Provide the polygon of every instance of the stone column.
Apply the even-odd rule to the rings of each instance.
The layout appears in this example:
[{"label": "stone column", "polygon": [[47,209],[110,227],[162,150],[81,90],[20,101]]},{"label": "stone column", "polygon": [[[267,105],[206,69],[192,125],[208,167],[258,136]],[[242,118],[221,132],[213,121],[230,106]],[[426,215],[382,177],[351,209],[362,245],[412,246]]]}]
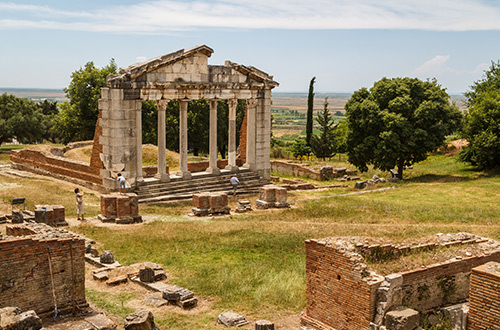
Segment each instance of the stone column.
[{"label": "stone column", "polygon": [[215,98],[214,100],[210,100],[210,122],[209,135],[210,133],[209,140],[209,166],[206,170],[206,172],[216,175],[220,173],[220,171],[217,165],[218,152],[217,149],[217,106],[218,102]]},{"label": "stone column", "polygon": [[136,184],[138,184],[144,182],[143,176],[142,165],[142,109],[142,104],[141,107],[136,109],[136,157],[137,155],[136,164]]},{"label": "stone column", "polygon": [[158,118],[158,169],[155,178],[159,179],[162,182],[167,182],[171,180],[166,170],[166,133],[165,122],[166,108],[168,104],[169,100],[157,100]]},{"label": "stone column", "polygon": [[179,120],[179,143],[180,165],[180,170],[177,174],[184,179],[189,179],[192,177],[190,171],[189,173],[187,164],[188,150],[188,142],[187,119],[187,112],[189,100],[185,99],[181,99],[183,100],[179,100],[180,113]]},{"label": "stone column", "polygon": [[252,170],[255,170],[256,160],[256,113],[257,99],[248,99],[246,105],[247,103],[247,122],[246,133],[247,131],[246,138],[246,161],[243,166]]},{"label": "stone column", "polygon": [[228,137],[229,135],[228,142],[228,164],[225,169],[232,171],[236,171],[239,169],[236,165],[236,109],[238,101],[237,99],[228,99],[229,113],[229,132]]}]

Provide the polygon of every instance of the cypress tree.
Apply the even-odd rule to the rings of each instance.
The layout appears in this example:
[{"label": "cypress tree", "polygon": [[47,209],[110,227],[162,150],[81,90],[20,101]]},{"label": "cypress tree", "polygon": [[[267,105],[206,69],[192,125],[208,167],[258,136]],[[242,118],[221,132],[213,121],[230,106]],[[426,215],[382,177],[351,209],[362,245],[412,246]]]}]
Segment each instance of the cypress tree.
[{"label": "cypress tree", "polygon": [[306,130],[306,142],[309,147],[310,145],[311,138],[313,131],[313,116],[314,94],[314,85],[316,77],[313,77],[310,82],[309,86],[308,103],[307,115]]}]

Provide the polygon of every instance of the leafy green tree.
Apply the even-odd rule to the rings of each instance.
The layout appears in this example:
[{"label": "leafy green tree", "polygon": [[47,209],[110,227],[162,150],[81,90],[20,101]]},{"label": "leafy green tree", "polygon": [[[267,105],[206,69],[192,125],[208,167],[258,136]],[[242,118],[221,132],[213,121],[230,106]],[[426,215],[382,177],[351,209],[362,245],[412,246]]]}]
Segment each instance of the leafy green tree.
[{"label": "leafy green tree", "polygon": [[333,141],[334,151],[337,153],[343,153],[347,152],[347,146],[348,126],[348,122],[345,120],[341,120],[335,127],[335,128],[332,132],[334,143]]},{"label": "leafy green tree", "polygon": [[[218,151],[222,158],[226,158],[226,155],[228,147],[228,138],[229,116],[229,109],[228,105],[227,100],[219,100],[217,107],[217,145]],[[246,105],[246,100],[239,100],[236,109],[236,147],[240,146],[239,145],[239,134],[243,120],[245,115]]]},{"label": "leafy green tree", "polygon": [[307,115],[306,128],[306,141],[307,145],[310,145],[312,134],[313,136],[313,118],[314,96],[314,85],[316,77],[313,77],[310,82],[309,86],[308,101]]},{"label": "leafy green tree", "polygon": [[209,102],[206,100],[194,100],[189,103],[188,110],[188,147],[192,152],[194,156],[198,156],[200,153],[207,154],[209,150]]},{"label": "leafy green tree", "polygon": [[452,133],[458,128],[462,115],[456,107],[450,104],[448,94],[435,80],[427,81],[407,77],[390,79],[384,78],[374,84],[370,90],[363,88],[355,92],[345,105],[348,126],[347,149],[349,162],[356,166],[362,171],[367,171],[369,163],[382,170],[388,170],[398,166],[398,178],[402,179],[404,167],[423,160],[427,158],[428,153],[438,148],[443,144],[445,136]]},{"label": "leafy green tree", "polygon": [[63,90],[71,101],[65,102],[61,105],[61,111],[55,119],[55,124],[53,129],[58,132],[62,140],[66,143],[70,141],[89,140],[93,138],[98,114],[98,101],[101,96],[101,89],[106,86],[106,78],[109,74],[113,74],[117,73],[118,69],[114,59],[111,59],[109,64],[101,69],[96,68],[93,62],[86,63],[84,67],[72,73],[72,79],[68,87]]},{"label": "leafy green tree", "polygon": [[157,145],[158,138],[157,135],[158,127],[157,123],[158,119],[158,113],[155,101],[151,100],[147,100],[142,103],[142,140],[143,144],[150,144]]},{"label": "leafy green tree", "polygon": [[475,82],[465,94],[469,108],[464,117],[464,124],[460,134],[470,143],[460,154],[461,160],[468,162],[482,169],[491,169],[500,167],[500,61],[496,62],[492,62],[488,71],[485,71],[484,76],[481,80]]},{"label": "leafy green tree", "polygon": [[59,109],[56,101],[52,102],[48,101],[47,99],[42,102],[37,104],[40,110],[43,115],[42,124],[42,130],[43,130],[41,138],[51,142],[55,143],[57,139],[57,135],[52,129],[54,122],[55,117],[59,114]]},{"label": "leafy green tree", "polygon": [[294,144],[292,144],[291,149],[290,147],[292,153],[295,158],[303,157],[304,156],[309,157],[312,152],[311,148],[307,144],[306,140],[302,138],[297,138],[299,139],[296,139]]},{"label": "leafy green tree", "polygon": [[317,114],[317,118],[316,119],[320,127],[321,134],[311,136],[310,145],[312,151],[314,155],[318,158],[322,159],[331,158],[335,154],[334,147],[334,137],[333,133],[334,127],[334,119],[330,113],[328,109],[328,97],[326,97],[324,103],[324,107],[322,112]]},{"label": "leafy green tree", "polygon": [[44,117],[40,108],[33,102],[26,98],[18,98],[17,96],[5,94],[0,95],[0,145],[14,138],[23,143],[33,143],[41,140],[43,133],[43,123]]}]

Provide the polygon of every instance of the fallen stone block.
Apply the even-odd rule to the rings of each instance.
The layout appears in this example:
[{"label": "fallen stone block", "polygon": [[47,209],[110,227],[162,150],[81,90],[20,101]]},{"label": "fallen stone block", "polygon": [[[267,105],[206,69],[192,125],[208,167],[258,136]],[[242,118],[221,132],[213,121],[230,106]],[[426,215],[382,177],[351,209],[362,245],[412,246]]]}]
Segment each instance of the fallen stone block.
[{"label": "fallen stone block", "polygon": [[386,314],[385,326],[387,330],[414,330],[419,324],[419,312],[412,309],[401,306],[395,308],[395,310],[391,311]]},{"label": "fallen stone block", "polygon": [[93,315],[91,316],[85,317],[85,321],[94,327],[95,329],[100,330],[113,330],[117,328],[117,327],[116,323],[115,323],[104,314],[100,313],[100,314]]},{"label": "fallen stone block", "polygon": [[117,217],[107,217],[101,214],[100,213],[97,217],[101,222],[108,223],[114,223],[116,218]]},{"label": "fallen stone block", "polygon": [[163,292],[163,298],[169,301],[176,302],[189,299],[194,297],[194,293],[191,291],[187,289],[177,286],[172,286]]},{"label": "fallen stone block", "polygon": [[450,320],[453,330],[461,330],[466,329],[468,312],[469,311],[469,307],[468,303],[463,303],[441,308],[440,310],[444,317]]},{"label": "fallen stone block", "polygon": [[102,252],[100,256],[100,262],[104,264],[113,264],[114,262],[114,256],[111,250],[106,250]]},{"label": "fallen stone block", "polygon": [[24,218],[22,212],[18,211],[12,211],[12,216],[11,223],[15,224],[22,223],[24,222]]},{"label": "fallen stone block", "polygon": [[274,330],[275,328],[273,323],[267,320],[259,320],[255,322],[255,330]]},{"label": "fallen stone block", "polygon": [[168,278],[164,270],[162,269],[155,269],[154,272],[154,281],[161,281]]},{"label": "fallen stone block", "polygon": [[263,200],[258,199],[257,201],[256,199],[256,208],[259,209],[268,209],[274,207],[274,202],[267,202]]},{"label": "fallen stone block", "polygon": [[124,283],[125,283],[129,280],[128,279],[127,275],[119,275],[121,276],[112,277],[114,278],[109,278],[106,282],[107,285],[112,286],[118,285]]},{"label": "fallen stone block", "polygon": [[151,311],[145,309],[141,309],[137,311],[126,316],[124,323],[124,330],[160,330],[156,325],[154,321],[154,317]]},{"label": "fallen stone block", "polygon": [[105,281],[109,279],[109,275],[107,271],[100,271],[102,272],[94,273],[93,275],[93,279],[99,281]]},{"label": "fallen stone block", "polygon": [[233,312],[225,312],[220,314],[217,318],[217,322],[224,325],[229,326],[239,327],[245,325],[249,323],[244,316],[238,314]]},{"label": "fallen stone block", "polygon": [[42,328],[42,321],[33,310],[22,312],[19,308],[15,307],[6,307],[1,309],[0,310],[0,329],[11,330],[38,330]]},{"label": "fallen stone block", "polygon": [[146,267],[142,269],[140,269],[139,273],[139,277],[142,282],[150,283],[155,281],[155,272],[153,269]]},{"label": "fallen stone block", "polygon": [[295,189],[298,190],[310,190],[315,189],[315,186],[313,184],[309,183],[304,183],[296,185]]},{"label": "fallen stone block", "polygon": [[178,301],[177,304],[179,306],[183,308],[184,309],[189,309],[193,308],[197,306],[197,301],[198,301],[196,297],[194,297],[187,299]]},{"label": "fallen stone block", "polygon": [[192,211],[195,216],[208,216],[210,210],[207,208],[192,208]]},{"label": "fallen stone block", "polygon": [[159,307],[170,304],[169,303],[169,301],[163,298],[163,293],[161,292],[155,292],[145,297],[147,298],[145,298],[143,301],[146,305],[148,305],[156,307]]}]

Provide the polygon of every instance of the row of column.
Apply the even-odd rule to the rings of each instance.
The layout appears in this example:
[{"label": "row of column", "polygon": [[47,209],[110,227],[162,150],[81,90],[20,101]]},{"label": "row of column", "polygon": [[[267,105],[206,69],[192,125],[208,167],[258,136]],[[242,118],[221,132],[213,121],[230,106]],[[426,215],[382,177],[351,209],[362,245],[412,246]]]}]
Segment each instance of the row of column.
[{"label": "row of column", "polygon": [[[179,141],[180,169],[177,174],[184,179],[191,179],[191,174],[188,170],[188,143],[187,112],[189,100],[183,98],[179,103]],[[166,170],[166,146],[165,113],[169,100],[157,100],[158,118],[158,169],[155,177],[163,182],[167,182],[171,179]],[[243,167],[253,169],[255,166],[256,120],[256,113],[257,99],[247,99],[247,139],[246,162]],[[218,101],[214,99],[210,100],[209,139],[209,167],[205,170],[209,173],[216,175],[221,172],[217,165],[218,154],[217,147],[217,107]],[[225,169],[232,171],[237,171],[236,160],[236,110],[238,99],[228,99],[229,112],[228,153],[228,164]],[[137,151],[137,181],[140,182],[144,181],[142,173],[142,112],[139,108],[136,114],[137,133],[136,135]]]}]

